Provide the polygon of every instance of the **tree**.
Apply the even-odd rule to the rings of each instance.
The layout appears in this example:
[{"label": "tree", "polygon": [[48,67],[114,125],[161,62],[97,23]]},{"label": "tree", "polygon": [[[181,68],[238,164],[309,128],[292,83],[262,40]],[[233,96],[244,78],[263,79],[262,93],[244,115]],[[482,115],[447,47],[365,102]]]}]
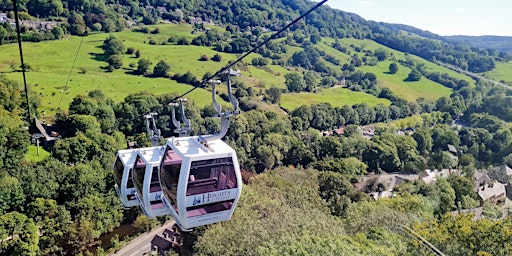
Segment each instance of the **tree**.
[{"label": "tree", "polygon": [[317,79],[316,74],[312,71],[308,71],[303,75],[303,79],[305,84],[305,90],[309,92],[312,92],[316,86],[317,84]]},{"label": "tree", "polygon": [[52,28],[52,30],[51,31],[55,39],[62,39],[63,35],[64,37],[64,32],[62,28],[57,26],[57,27]]},{"label": "tree", "polygon": [[281,97],[282,91],[281,89],[273,86],[265,91],[266,95],[266,97],[270,102],[274,104],[279,103]]},{"label": "tree", "polygon": [[170,65],[163,60],[160,60],[155,66],[153,70],[153,75],[157,77],[168,77],[168,73],[170,70]]},{"label": "tree", "polygon": [[[477,199],[477,195],[474,190],[474,185],[472,181],[464,176],[455,175],[451,175],[447,179],[451,186],[454,190],[457,204],[461,203],[462,205],[463,201],[466,204],[470,203],[469,198],[475,200]],[[470,197],[468,198],[463,198],[465,197]]]},{"label": "tree", "polygon": [[123,59],[121,55],[117,54],[113,54],[115,55],[110,55],[107,60],[107,63],[115,69],[120,69],[122,66],[123,65],[122,60]]},{"label": "tree", "polygon": [[382,61],[386,60],[388,56],[388,52],[383,48],[379,48],[375,50],[374,55],[377,57],[378,61]]},{"label": "tree", "polygon": [[103,43],[102,48],[104,51],[104,55],[109,56],[118,54],[119,55],[123,54],[125,52],[125,48],[124,44],[122,40],[115,37],[115,36],[112,35],[105,39]]},{"label": "tree", "polygon": [[204,54],[200,56],[199,60],[202,61],[208,61],[210,58],[209,59],[208,55]]},{"label": "tree", "polygon": [[44,18],[49,17],[56,17],[61,15],[64,11],[63,6],[61,1],[55,0],[48,1],[36,0],[29,0],[27,3],[27,8],[30,14],[33,16]]},{"label": "tree", "polygon": [[16,178],[8,176],[3,176],[5,177],[0,178],[0,215],[4,214],[11,211],[22,211],[25,200],[25,196],[23,192],[22,185]]},{"label": "tree", "polygon": [[[22,156],[26,153],[30,138],[28,132],[23,127],[23,123],[16,111],[9,112],[2,107],[0,107],[0,177],[4,171],[14,172],[21,169],[23,165],[21,164],[24,159]],[[14,99],[16,98],[16,95],[12,95]],[[5,101],[8,105],[9,101]]]},{"label": "tree", "polygon": [[415,140],[417,144],[417,148],[419,153],[422,155],[426,155],[430,154],[433,145],[432,138],[430,131],[430,129],[426,128],[418,128],[414,133],[412,136]]},{"label": "tree", "polygon": [[398,65],[396,65],[398,64],[394,62],[390,64],[389,67],[389,73],[391,74],[395,74],[399,69]]},{"label": "tree", "polygon": [[70,24],[70,28],[69,30],[71,34],[78,35],[82,36],[87,34],[87,28],[84,20],[82,16],[82,15],[79,14],[75,12],[71,12],[68,17],[68,23]]},{"label": "tree", "polygon": [[406,81],[414,82],[415,81],[419,81],[421,78],[422,77],[421,72],[415,69],[411,71],[408,76],[405,80]]},{"label": "tree", "polygon": [[137,62],[137,72],[138,74],[147,75],[149,74],[149,70],[152,63],[149,59],[145,59],[146,58],[142,59],[138,59],[140,60]]},{"label": "tree", "polygon": [[220,62],[222,60],[222,56],[220,54],[216,53],[211,59],[216,62]]},{"label": "tree", "polygon": [[285,83],[287,87],[290,92],[300,92],[304,90],[305,88],[305,84],[303,78],[299,73],[293,72],[285,75]]},{"label": "tree", "polygon": [[[23,255],[34,256],[38,255],[39,247],[38,248],[39,239],[38,228],[30,218],[23,214],[18,212],[10,212],[4,215],[0,215],[0,254],[5,255]],[[4,241],[5,238],[8,241]]]},{"label": "tree", "polygon": [[456,195],[455,191],[451,186],[447,179],[438,177],[434,185],[439,195],[439,208],[438,210],[441,215],[450,211],[454,208],[455,204]]}]

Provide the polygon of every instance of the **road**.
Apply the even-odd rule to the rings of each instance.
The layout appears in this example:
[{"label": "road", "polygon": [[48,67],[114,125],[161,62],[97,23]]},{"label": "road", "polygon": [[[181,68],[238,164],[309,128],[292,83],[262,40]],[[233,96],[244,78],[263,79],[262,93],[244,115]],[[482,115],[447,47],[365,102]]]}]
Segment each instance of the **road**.
[{"label": "road", "polygon": [[151,250],[151,241],[155,235],[162,235],[162,232],[166,229],[171,229],[175,222],[173,221],[168,221],[163,225],[150,231],[150,232],[139,236],[131,241],[122,248],[115,252],[109,255],[115,256],[119,255],[126,256],[136,256],[147,255]]}]

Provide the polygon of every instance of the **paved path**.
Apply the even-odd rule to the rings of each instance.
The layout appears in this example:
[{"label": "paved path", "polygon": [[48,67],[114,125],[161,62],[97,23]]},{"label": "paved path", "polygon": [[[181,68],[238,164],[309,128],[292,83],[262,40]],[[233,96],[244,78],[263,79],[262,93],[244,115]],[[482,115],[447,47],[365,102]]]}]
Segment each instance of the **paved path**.
[{"label": "paved path", "polygon": [[136,256],[147,255],[151,250],[151,242],[155,235],[161,235],[165,229],[171,229],[175,222],[172,220],[167,222],[163,225],[150,231],[149,233],[145,233],[134,239],[127,244],[122,248],[115,252],[109,255]]}]

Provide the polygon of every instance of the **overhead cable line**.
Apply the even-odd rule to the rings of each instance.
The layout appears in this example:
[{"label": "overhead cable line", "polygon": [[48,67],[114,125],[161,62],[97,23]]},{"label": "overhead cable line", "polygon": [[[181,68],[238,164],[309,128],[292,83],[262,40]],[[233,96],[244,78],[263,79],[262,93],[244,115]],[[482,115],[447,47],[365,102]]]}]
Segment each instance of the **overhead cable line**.
[{"label": "overhead cable line", "polygon": [[[249,51],[234,61],[221,68],[217,72],[210,76],[204,79],[200,84],[206,84],[207,82],[239,62],[250,54],[254,52],[261,47],[266,44],[273,39],[275,39],[279,34],[283,32],[297,22],[316,9],[329,0],[323,0],[314,6],[284,27],[279,30],[271,36],[258,45],[254,47]],[[183,97],[189,93],[190,93],[200,87],[196,86],[179,96],[171,100],[171,102]]]},{"label": "overhead cable line", "polygon": [[63,91],[59,102],[57,110],[58,109],[60,109],[60,106],[64,95],[68,88],[68,84],[70,80],[71,75],[75,65],[75,63],[77,59],[84,37],[85,36],[82,36],[80,42],[79,46],[76,53],[70,70],[68,76],[68,78],[66,82],[65,87]]},{"label": "overhead cable line", "polygon": [[17,1],[16,0],[12,0],[13,4],[15,19],[16,28],[18,44],[20,57],[22,71],[25,94],[27,109],[27,121],[29,125],[31,123],[30,110],[30,105],[29,100],[28,89],[26,81],[26,77],[25,73],[26,71],[23,57],[22,46],[21,36],[20,31],[20,27],[18,15]]}]

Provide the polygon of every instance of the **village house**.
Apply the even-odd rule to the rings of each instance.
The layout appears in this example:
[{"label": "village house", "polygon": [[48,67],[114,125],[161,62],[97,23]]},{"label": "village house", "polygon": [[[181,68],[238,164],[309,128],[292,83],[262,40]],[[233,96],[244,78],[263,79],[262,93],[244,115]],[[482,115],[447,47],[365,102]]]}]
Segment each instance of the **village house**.
[{"label": "village house", "polygon": [[486,184],[490,184],[492,180],[491,179],[487,174],[483,172],[475,171],[474,174],[474,187],[475,191],[478,191],[478,189]]},{"label": "village house", "polygon": [[494,203],[500,203],[505,201],[506,192],[505,187],[504,185],[496,181],[494,183],[490,184],[486,184],[480,187],[479,186],[478,193],[477,191],[481,203],[487,202]]},{"label": "village house", "polygon": [[152,240],[151,243],[151,249],[153,253],[157,253],[158,255],[162,255],[166,254],[166,252],[172,249],[180,246],[183,242],[181,237],[174,231],[169,229],[165,229],[162,233],[162,235],[155,235]]},{"label": "village house", "polygon": [[47,21],[22,21],[21,24],[23,26],[34,29],[39,30],[50,30],[58,26],[58,24],[57,22]]},{"label": "village house", "polygon": [[[434,170],[426,169],[418,174],[413,172],[388,173],[376,174],[371,174],[364,176],[361,182],[355,183],[353,185],[357,190],[369,192],[374,199],[392,197],[395,187],[405,182],[413,182],[419,180],[421,180],[428,184],[432,184],[440,177],[447,178],[451,175],[460,175],[461,171],[456,169],[450,169]],[[385,190],[378,191],[383,188]]]}]

